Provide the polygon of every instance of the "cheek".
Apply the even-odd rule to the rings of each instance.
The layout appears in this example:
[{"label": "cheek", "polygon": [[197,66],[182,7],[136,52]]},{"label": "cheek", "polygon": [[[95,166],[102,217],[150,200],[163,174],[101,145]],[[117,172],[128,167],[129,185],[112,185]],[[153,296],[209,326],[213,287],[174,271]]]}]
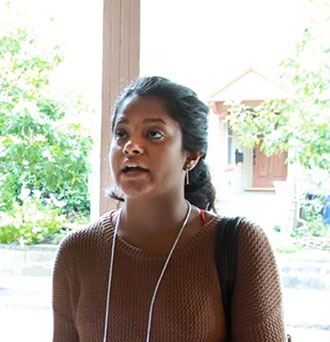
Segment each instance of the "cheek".
[{"label": "cheek", "polygon": [[112,144],[110,147],[109,154],[109,163],[111,172],[115,175],[117,168],[118,170],[119,164],[119,158],[120,152],[118,146],[116,146]]},{"label": "cheek", "polygon": [[179,150],[174,150],[164,155],[160,163],[158,164],[162,164],[162,167],[168,170],[168,172],[171,176],[180,174],[183,170],[186,158],[184,154],[179,152],[177,151]]}]

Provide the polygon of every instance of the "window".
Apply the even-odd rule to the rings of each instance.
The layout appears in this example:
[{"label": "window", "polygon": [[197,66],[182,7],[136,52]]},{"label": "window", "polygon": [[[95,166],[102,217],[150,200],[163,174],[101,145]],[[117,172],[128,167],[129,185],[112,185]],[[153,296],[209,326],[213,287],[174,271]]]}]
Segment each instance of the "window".
[{"label": "window", "polygon": [[227,125],[227,163],[228,165],[232,165],[234,164],[234,160],[233,143],[233,132],[231,128]]}]

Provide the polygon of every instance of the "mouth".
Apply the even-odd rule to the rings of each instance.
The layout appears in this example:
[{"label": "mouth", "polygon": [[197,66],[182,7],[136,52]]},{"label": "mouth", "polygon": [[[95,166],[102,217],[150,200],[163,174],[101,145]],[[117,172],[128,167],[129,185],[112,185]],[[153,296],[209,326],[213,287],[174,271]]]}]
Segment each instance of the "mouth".
[{"label": "mouth", "polygon": [[127,174],[131,173],[135,173],[148,172],[148,170],[147,169],[137,165],[128,165],[124,167],[123,166],[122,171],[123,173]]}]

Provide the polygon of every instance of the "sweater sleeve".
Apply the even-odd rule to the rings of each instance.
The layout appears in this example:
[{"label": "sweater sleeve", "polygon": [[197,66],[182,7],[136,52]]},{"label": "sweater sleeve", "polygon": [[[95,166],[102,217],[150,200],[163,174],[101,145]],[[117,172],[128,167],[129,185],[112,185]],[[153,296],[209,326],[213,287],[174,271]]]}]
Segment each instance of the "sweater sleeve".
[{"label": "sweater sleeve", "polygon": [[263,341],[282,342],[286,340],[282,311],[282,298],[280,278],[275,258],[268,239],[263,230],[259,227],[246,221],[241,227],[238,240],[237,270],[232,306],[232,342],[250,342]]},{"label": "sweater sleeve", "polygon": [[66,252],[66,241],[64,240],[59,249],[55,261],[53,275],[53,325],[53,342],[78,342],[79,340],[78,334],[75,327],[72,309],[72,298],[70,282],[71,277],[70,274],[70,259]]}]

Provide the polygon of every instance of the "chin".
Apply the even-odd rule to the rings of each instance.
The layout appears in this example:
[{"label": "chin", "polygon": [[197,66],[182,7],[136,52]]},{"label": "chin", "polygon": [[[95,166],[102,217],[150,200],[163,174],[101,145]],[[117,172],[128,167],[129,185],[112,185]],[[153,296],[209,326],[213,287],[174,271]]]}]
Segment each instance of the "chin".
[{"label": "chin", "polygon": [[135,187],[129,186],[131,187],[121,187],[121,190],[126,198],[134,199],[132,198],[140,199],[143,197],[147,196],[147,197],[151,195],[150,191],[149,191],[144,187],[138,188],[140,187]]}]

